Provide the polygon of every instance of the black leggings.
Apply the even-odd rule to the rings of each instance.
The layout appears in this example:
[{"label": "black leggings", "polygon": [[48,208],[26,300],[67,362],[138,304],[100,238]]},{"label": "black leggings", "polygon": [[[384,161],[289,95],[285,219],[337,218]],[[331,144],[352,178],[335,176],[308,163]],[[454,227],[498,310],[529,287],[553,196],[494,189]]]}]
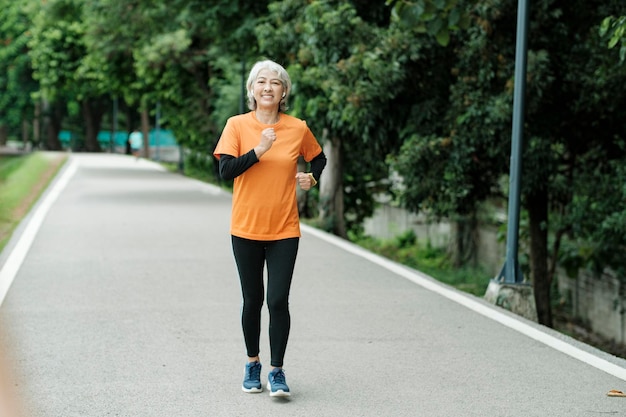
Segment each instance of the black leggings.
[{"label": "black leggings", "polygon": [[242,325],[248,357],[258,356],[260,350],[259,344],[261,321],[261,312],[264,300],[264,283],[263,278],[264,264],[267,263],[268,274],[267,293],[267,303],[270,317],[269,326],[269,332],[271,359],[271,367],[282,367],[290,329],[289,294],[299,243],[299,237],[273,241],[262,241],[250,240],[232,236],[232,247],[240,278],[243,299],[242,316]]}]

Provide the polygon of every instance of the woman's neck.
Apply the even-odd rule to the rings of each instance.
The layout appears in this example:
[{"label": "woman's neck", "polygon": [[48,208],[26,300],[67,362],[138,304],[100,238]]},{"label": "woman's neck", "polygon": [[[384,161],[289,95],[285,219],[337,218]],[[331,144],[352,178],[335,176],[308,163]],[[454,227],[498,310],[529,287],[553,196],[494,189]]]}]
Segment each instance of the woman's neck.
[{"label": "woman's neck", "polygon": [[279,113],[277,110],[270,111],[266,110],[261,110],[257,109],[255,112],[256,119],[260,122],[264,124],[270,125],[274,124],[278,122],[280,118]]}]

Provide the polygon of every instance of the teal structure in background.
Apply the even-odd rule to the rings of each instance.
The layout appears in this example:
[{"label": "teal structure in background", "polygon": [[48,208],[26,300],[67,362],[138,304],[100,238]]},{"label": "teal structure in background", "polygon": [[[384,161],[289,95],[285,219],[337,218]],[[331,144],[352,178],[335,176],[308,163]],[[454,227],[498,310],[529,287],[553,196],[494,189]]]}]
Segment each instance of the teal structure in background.
[{"label": "teal structure in background", "polygon": [[[126,148],[126,142],[130,133],[125,131],[118,131],[113,134],[109,131],[100,131],[97,137],[103,151],[110,149],[111,143],[111,139],[113,139],[113,148],[115,152],[124,152]],[[152,129],[149,133],[149,143],[150,147],[177,147],[178,144],[171,130],[161,129]],[[83,146],[84,140],[82,136],[70,131],[64,130],[59,133],[59,139],[64,149],[71,149],[75,151],[80,151]]]}]

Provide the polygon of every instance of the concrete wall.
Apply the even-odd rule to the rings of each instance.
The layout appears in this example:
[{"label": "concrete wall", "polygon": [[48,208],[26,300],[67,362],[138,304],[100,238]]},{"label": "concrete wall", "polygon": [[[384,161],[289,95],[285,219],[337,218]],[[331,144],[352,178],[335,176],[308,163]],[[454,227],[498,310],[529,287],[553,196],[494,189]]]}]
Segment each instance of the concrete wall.
[{"label": "concrete wall", "polygon": [[[416,235],[420,243],[430,242],[435,247],[448,247],[452,233],[452,226],[446,222],[429,224],[425,216],[411,213],[404,209],[382,203],[376,210],[373,216],[364,222],[364,230],[366,234],[377,238],[389,240],[407,231],[412,229]],[[500,271],[505,260],[506,248],[506,243],[498,241],[496,226],[485,226],[479,232],[478,258],[482,266],[486,267],[491,276],[495,277]]]},{"label": "concrete wall", "polygon": [[626,343],[625,332],[624,308],[626,304],[624,297],[625,290],[623,285],[617,277],[606,273],[598,277],[586,272],[581,272],[577,278],[569,278],[562,272],[558,277],[558,288],[561,295],[571,310],[573,316],[579,318],[596,333],[620,343]]},{"label": "concrete wall", "polygon": [[442,247],[447,246],[451,232],[450,224],[446,223],[427,224],[425,216],[411,213],[404,209],[385,204],[381,204],[376,210],[373,216],[364,222],[364,229],[366,234],[378,238],[388,240],[393,238],[411,229],[415,232],[419,242],[423,243],[430,241],[433,246],[438,247]]}]

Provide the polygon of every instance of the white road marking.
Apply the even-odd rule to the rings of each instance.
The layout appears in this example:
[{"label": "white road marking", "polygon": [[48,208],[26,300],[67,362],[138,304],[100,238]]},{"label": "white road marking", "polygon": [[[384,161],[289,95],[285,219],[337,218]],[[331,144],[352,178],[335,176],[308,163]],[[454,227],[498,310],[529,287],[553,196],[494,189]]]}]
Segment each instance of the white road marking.
[{"label": "white road marking", "polygon": [[2,305],[7,293],[29,250],[42,223],[50,208],[67,184],[76,171],[77,163],[73,157],[69,162],[70,165],[66,168],[59,179],[54,183],[53,187],[38,206],[29,221],[18,241],[8,257],[0,272],[0,306]]},{"label": "white road marking", "polygon": [[466,307],[471,310],[550,347],[620,379],[626,381],[626,369],[568,343],[535,327],[528,324],[521,320],[498,311],[496,307],[488,306],[473,299],[469,296],[449,288],[429,278],[418,271],[408,269],[387,259],[372,253],[356,245],[338,237],[303,224],[301,226],[304,231],[344,249],[403,277],[424,288]]}]

